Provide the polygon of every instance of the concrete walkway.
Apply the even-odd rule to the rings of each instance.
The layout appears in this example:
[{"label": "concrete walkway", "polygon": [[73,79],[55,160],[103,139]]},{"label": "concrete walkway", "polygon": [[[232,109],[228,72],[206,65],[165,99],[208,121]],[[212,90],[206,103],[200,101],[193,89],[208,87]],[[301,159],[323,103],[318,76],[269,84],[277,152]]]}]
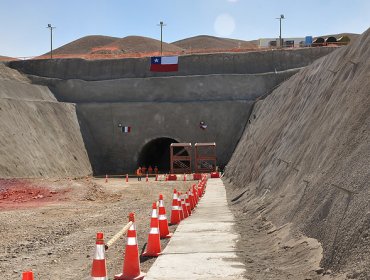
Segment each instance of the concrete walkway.
[{"label": "concrete walkway", "polygon": [[243,279],[243,275],[245,271],[244,265],[236,259],[236,241],[238,237],[233,228],[234,218],[228,207],[226,197],[226,191],[221,179],[209,179],[208,182],[206,192],[204,196],[193,213],[192,216],[181,222],[163,253],[155,262],[147,274],[144,280],[151,280],[182,279],[186,280],[201,279]]}]

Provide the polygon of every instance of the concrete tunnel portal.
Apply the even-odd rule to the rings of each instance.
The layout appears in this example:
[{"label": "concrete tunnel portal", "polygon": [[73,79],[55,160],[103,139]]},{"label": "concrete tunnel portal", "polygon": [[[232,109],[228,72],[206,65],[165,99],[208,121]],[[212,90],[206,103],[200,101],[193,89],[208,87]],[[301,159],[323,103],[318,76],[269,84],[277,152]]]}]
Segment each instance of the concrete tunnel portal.
[{"label": "concrete tunnel portal", "polygon": [[150,141],[144,145],[139,154],[138,160],[137,162],[138,166],[144,166],[148,168],[151,165],[153,169],[156,165],[158,168],[160,173],[169,173],[170,169],[170,147],[171,143],[179,143],[174,139],[166,137],[160,137],[162,138],[157,138]]}]

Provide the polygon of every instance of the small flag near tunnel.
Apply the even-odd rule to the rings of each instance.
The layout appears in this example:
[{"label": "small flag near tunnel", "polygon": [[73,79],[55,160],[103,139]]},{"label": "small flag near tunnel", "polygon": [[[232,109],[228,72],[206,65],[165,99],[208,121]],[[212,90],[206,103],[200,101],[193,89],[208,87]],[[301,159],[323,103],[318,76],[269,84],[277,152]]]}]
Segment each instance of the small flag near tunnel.
[{"label": "small flag near tunnel", "polygon": [[171,72],[178,71],[178,56],[164,56],[160,57],[151,57],[151,64],[150,71],[155,72]]},{"label": "small flag near tunnel", "polygon": [[122,126],[122,132],[125,133],[130,133],[131,131],[131,127],[127,126]]}]

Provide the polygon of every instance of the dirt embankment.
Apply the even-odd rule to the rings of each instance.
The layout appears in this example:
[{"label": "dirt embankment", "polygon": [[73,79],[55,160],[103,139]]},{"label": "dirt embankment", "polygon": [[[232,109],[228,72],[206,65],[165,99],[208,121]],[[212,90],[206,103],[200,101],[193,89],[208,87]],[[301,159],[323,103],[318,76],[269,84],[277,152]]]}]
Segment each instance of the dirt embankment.
[{"label": "dirt embankment", "polygon": [[[250,219],[257,218],[272,222],[276,228],[290,226],[289,236],[294,239],[296,234],[304,234],[319,241],[323,249],[323,257],[320,265],[324,268],[321,272],[329,271],[334,279],[370,279],[370,91],[370,29],[350,45],[337,50],[325,57],[318,60],[285,82],[264,100],[256,104],[248,125],[226,169],[226,177],[230,183],[229,196],[237,216],[241,218],[240,226],[253,224]],[[252,246],[247,238],[239,242],[243,258],[249,257],[244,249]],[[277,265],[276,269],[282,268],[291,272],[291,279],[300,279],[293,268]],[[254,279],[268,279],[274,273],[267,271],[264,276]],[[274,279],[290,279],[276,276]],[[251,271],[256,269],[250,266]]]},{"label": "dirt embankment", "polygon": [[[74,280],[79,279],[89,279],[92,261],[94,254],[96,233],[100,231],[104,233],[106,242],[116,234],[128,221],[128,215],[131,211],[135,214],[139,249],[140,253],[145,247],[148,237],[152,203],[158,200],[159,194],[163,194],[168,219],[170,218],[173,190],[186,191],[194,182],[189,181],[155,182],[153,178],[148,182],[131,179],[126,183],[124,178],[109,179],[108,184],[102,179],[91,179],[87,180],[48,180],[44,179],[24,180],[0,180],[0,231],[2,238],[0,246],[0,279],[13,280],[21,279],[22,272],[31,269],[35,272],[35,279]],[[126,239],[125,235],[109,248],[106,254],[108,275],[111,280],[114,275],[122,272],[123,258]],[[141,269],[146,273],[156,258],[141,258]],[[161,246],[165,247],[169,240],[161,240]],[[174,231],[177,226],[170,226],[170,232]]]},{"label": "dirt embankment", "polygon": [[74,104],[59,103],[47,87],[31,84],[28,79],[15,70],[11,69],[0,63],[0,178],[58,177],[81,177],[92,173],[91,167],[82,138]]}]

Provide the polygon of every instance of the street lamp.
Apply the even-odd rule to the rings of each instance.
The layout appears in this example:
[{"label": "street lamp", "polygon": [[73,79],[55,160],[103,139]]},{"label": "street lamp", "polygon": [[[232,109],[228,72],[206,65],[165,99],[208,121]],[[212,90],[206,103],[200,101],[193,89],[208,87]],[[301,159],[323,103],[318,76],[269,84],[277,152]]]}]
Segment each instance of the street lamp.
[{"label": "street lamp", "polygon": [[279,18],[275,18],[278,19],[280,22],[280,27],[279,40],[280,48],[281,48],[283,44],[282,44],[281,29],[281,25],[282,19],[285,19],[284,15],[282,13]]},{"label": "street lamp", "polygon": [[163,35],[162,30],[164,25],[165,26],[167,25],[162,22],[164,21],[160,21],[160,24],[156,26],[160,26],[161,30],[161,38],[160,36],[161,44],[161,57],[162,55],[162,48],[163,50],[162,45],[162,33]]},{"label": "street lamp", "polygon": [[57,28],[55,27],[54,27],[50,24],[47,25],[49,26],[45,27],[50,29],[50,47],[51,45],[50,57],[52,60],[52,52],[53,48],[52,44],[53,36],[53,29]]}]

